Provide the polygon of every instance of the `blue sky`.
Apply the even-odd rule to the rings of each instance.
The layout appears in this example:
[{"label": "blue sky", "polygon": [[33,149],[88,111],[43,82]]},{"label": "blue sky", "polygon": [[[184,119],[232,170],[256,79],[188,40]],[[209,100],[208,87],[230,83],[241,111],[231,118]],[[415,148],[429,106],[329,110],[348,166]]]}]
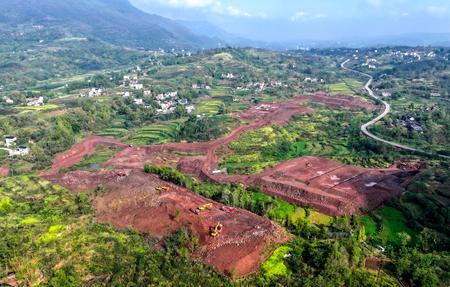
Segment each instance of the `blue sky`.
[{"label": "blue sky", "polygon": [[283,41],[310,40],[342,40],[358,37],[366,37],[369,30],[371,36],[378,36],[395,35],[409,33],[450,33],[450,0],[239,0],[129,0],[132,4],[149,12],[175,19],[198,21],[208,21],[234,34],[258,40]]}]

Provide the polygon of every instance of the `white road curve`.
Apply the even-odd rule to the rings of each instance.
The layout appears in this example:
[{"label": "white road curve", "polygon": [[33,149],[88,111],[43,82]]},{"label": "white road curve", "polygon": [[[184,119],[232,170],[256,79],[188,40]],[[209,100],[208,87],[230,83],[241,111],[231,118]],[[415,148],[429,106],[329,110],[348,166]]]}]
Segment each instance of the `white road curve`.
[{"label": "white road curve", "polygon": [[362,133],[371,138],[379,142],[401,149],[413,152],[423,153],[429,155],[436,155],[442,158],[450,159],[450,157],[445,155],[435,154],[419,149],[407,146],[397,143],[383,139],[371,133],[368,129],[371,126],[375,124],[381,120],[388,115],[391,111],[391,107],[388,103],[377,96],[375,94],[371,88],[373,82],[373,78],[371,75],[355,70],[345,67],[346,64],[352,60],[348,59],[341,64],[342,69],[368,77],[369,79],[365,86],[365,89],[368,93],[370,97],[383,104],[385,108],[383,112],[375,118],[367,123],[362,125],[361,128]]}]

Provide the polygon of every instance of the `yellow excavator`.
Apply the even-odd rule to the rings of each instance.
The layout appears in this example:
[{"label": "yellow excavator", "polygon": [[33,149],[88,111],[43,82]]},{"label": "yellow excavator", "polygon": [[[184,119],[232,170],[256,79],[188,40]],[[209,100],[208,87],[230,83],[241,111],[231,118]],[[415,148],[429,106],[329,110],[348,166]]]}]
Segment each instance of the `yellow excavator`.
[{"label": "yellow excavator", "polygon": [[209,203],[205,204],[194,209],[190,209],[190,211],[197,215],[201,214],[201,213],[211,209],[213,206],[213,204],[212,203]]},{"label": "yellow excavator", "polygon": [[223,225],[220,223],[218,223],[215,227],[211,227],[210,230],[210,234],[213,238],[217,238],[221,233],[223,229]]},{"label": "yellow excavator", "polygon": [[156,188],[156,190],[161,192],[165,192],[169,191],[169,187],[167,186],[160,186]]}]

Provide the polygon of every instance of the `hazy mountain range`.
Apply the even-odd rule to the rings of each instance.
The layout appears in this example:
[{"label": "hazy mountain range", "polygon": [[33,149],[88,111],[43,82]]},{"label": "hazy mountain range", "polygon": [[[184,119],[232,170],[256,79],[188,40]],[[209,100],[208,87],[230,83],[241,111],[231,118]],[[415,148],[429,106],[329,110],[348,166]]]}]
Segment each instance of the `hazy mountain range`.
[{"label": "hazy mountain range", "polygon": [[355,47],[385,45],[406,45],[410,46],[425,45],[450,46],[450,34],[412,34],[384,37],[369,37],[339,41],[312,41],[304,40],[296,42],[292,41],[288,43],[271,43],[259,41],[252,41],[229,33],[217,26],[205,21],[177,21],[144,12],[133,6],[126,0],[10,0],[8,1],[0,1],[0,24],[12,28],[25,24],[30,24],[64,28],[65,33],[69,32],[74,36],[92,38],[100,40],[110,44],[145,49],[187,49],[194,50],[228,46],[248,46],[277,49],[295,49],[301,47],[325,47],[348,46]]},{"label": "hazy mountain range", "polygon": [[9,25],[36,24],[47,26],[56,26],[69,27],[71,32],[75,35],[99,39],[112,44],[149,49],[165,48],[188,49],[195,49],[216,47],[217,43],[213,39],[196,34],[177,22],[160,16],[148,14],[134,7],[126,0],[9,0],[0,2],[0,23]]}]

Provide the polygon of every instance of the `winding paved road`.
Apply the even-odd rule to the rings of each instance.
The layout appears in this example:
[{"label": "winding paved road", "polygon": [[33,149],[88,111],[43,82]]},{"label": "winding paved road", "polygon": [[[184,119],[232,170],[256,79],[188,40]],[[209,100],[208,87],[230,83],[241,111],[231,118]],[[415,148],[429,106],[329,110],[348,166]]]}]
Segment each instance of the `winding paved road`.
[{"label": "winding paved road", "polygon": [[365,124],[361,126],[361,131],[367,136],[379,142],[390,145],[394,147],[409,151],[421,153],[429,155],[436,155],[442,158],[450,159],[450,157],[445,155],[435,154],[420,149],[414,148],[397,143],[383,139],[371,133],[368,129],[371,126],[375,124],[381,120],[391,112],[391,107],[388,103],[377,96],[375,94],[371,88],[373,82],[373,78],[371,75],[355,70],[345,67],[345,66],[350,60],[349,58],[341,64],[342,69],[362,75],[369,78],[369,79],[365,86],[365,89],[371,97],[377,101],[382,103],[385,108],[383,112],[378,116],[372,120]]}]

